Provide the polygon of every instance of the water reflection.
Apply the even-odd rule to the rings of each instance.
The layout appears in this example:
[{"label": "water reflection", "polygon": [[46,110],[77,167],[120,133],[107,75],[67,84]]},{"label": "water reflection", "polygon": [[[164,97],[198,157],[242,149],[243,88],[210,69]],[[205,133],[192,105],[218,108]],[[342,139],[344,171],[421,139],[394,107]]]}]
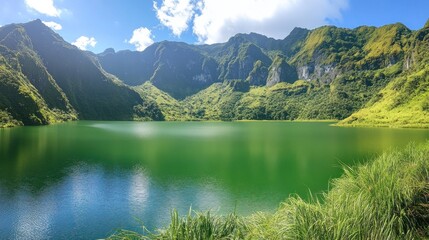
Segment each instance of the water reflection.
[{"label": "water reflection", "polygon": [[149,186],[149,179],[141,168],[137,168],[131,173],[130,180],[130,186],[128,195],[130,210],[131,210],[130,214],[142,215],[147,207],[147,199],[148,201],[150,191]]},{"label": "water reflection", "polygon": [[151,137],[155,135],[161,136],[176,137],[206,138],[221,137],[226,135],[230,135],[234,132],[235,128],[228,126],[220,126],[214,125],[210,122],[203,122],[196,125],[193,123],[184,122],[180,128],[176,128],[175,126],[172,126],[168,123],[160,123],[154,124],[150,122],[141,123],[137,125],[124,122],[118,122],[113,125],[110,123],[99,123],[89,124],[88,127],[98,128],[109,131],[138,137],[143,138],[147,138]]},{"label": "water reflection", "polygon": [[57,207],[55,202],[53,202],[51,198],[47,197],[43,197],[37,201],[32,201],[31,197],[29,197],[24,193],[18,201],[26,203],[27,204],[20,204],[16,206],[17,210],[16,216],[17,222],[15,223],[16,227],[15,231],[13,235],[15,239],[47,239],[51,234],[50,229],[52,225],[53,217]]},{"label": "water reflection", "polygon": [[245,214],[259,210],[273,211],[283,199],[293,192],[306,197],[309,189],[314,192],[327,190],[328,180],[341,174],[341,163],[349,164],[366,159],[390,147],[404,147],[409,141],[421,142],[429,140],[429,130],[395,129],[333,128],[324,123],[257,122],[249,123],[157,123],[113,122],[77,122],[43,127],[25,127],[0,130],[0,239],[15,238],[19,239],[38,238],[70,239],[75,238],[102,238],[118,228],[138,229],[141,222],[153,229],[168,222],[171,208],[177,208],[183,215],[191,206],[196,209],[213,209],[222,213],[234,211]]}]

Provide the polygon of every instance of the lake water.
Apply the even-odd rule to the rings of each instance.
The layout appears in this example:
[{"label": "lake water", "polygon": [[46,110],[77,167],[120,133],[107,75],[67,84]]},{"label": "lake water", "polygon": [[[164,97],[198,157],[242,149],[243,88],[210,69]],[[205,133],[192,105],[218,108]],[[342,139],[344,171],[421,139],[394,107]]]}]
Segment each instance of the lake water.
[{"label": "lake water", "polygon": [[49,126],[0,129],[0,239],[91,239],[107,237],[119,227],[138,231],[143,223],[151,230],[168,224],[171,209],[177,208],[181,214],[186,214],[191,206],[197,210],[212,210],[220,214],[235,211],[245,216],[256,211],[273,211],[291,194],[298,194],[306,199],[309,192],[316,193],[327,190],[329,180],[341,176],[341,164],[353,165],[365,161],[387,149],[394,147],[403,147],[410,142],[426,142],[429,138],[429,131],[412,129],[356,128],[330,127],[330,123],[290,122],[97,122],[82,121]]}]

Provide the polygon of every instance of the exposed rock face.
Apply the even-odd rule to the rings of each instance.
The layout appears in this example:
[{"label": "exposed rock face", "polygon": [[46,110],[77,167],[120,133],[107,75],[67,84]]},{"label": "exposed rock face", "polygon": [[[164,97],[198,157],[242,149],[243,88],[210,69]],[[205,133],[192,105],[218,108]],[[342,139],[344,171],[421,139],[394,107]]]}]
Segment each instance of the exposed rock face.
[{"label": "exposed rock face", "polygon": [[270,87],[280,82],[287,82],[291,83],[295,82],[298,78],[297,74],[296,69],[288,64],[283,57],[279,56],[277,56],[273,62],[269,69],[269,74],[266,82],[266,86]]},{"label": "exposed rock face", "polygon": [[332,64],[328,65],[318,65],[308,64],[310,65],[301,66],[297,68],[298,79],[307,80],[313,80],[311,79],[318,80],[324,83],[329,83],[333,81],[339,74],[340,72],[336,67],[336,66]]},{"label": "exposed rock face", "polygon": [[404,62],[403,68],[404,70],[408,70],[412,68],[416,63],[416,59],[414,58],[416,58],[414,53],[409,54],[411,55],[405,57]]},{"label": "exposed rock face", "polygon": [[305,65],[307,66],[302,66],[297,68],[298,78],[304,80],[310,80],[310,73],[314,72],[314,67],[309,65]]},{"label": "exposed rock face", "polygon": [[333,81],[337,76],[338,75],[338,71],[335,67],[334,65],[319,65],[315,67],[315,73],[314,71],[315,78],[324,83],[329,83]]}]

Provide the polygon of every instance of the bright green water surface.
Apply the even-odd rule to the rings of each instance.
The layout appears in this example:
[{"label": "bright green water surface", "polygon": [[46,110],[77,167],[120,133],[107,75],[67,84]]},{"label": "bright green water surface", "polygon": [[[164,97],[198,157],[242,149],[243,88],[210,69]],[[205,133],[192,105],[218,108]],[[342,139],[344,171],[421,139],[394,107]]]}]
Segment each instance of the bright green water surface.
[{"label": "bright green water surface", "polygon": [[168,223],[171,208],[176,208],[184,215],[190,207],[199,210],[211,209],[220,214],[235,211],[245,216],[256,211],[274,211],[282,200],[294,193],[306,198],[309,192],[318,193],[328,189],[329,179],[341,176],[341,164],[353,165],[366,160],[392,147],[403,147],[411,141],[422,142],[429,140],[429,131],[412,129],[356,128],[330,127],[330,123],[290,122],[94,122],[83,121],[42,127],[23,127],[0,130],[0,239],[92,239],[106,237],[119,228],[138,230],[142,223],[152,230]]}]

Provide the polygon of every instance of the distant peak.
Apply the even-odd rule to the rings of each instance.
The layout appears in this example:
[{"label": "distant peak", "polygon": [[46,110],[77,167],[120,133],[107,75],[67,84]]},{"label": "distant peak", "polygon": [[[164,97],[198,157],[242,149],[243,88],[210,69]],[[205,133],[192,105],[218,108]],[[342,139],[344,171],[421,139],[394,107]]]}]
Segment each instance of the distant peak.
[{"label": "distant peak", "polygon": [[310,31],[308,29],[297,27],[296,27],[283,39],[289,41],[291,40],[294,41],[297,39],[300,39],[305,37]]},{"label": "distant peak", "polygon": [[103,54],[114,54],[115,52],[114,48],[108,48],[104,50]]},{"label": "distant peak", "polygon": [[42,21],[40,19],[36,19],[27,23],[28,24],[43,24],[44,25]]},{"label": "distant peak", "polygon": [[266,39],[266,36],[258,33],[252,32],[251,32],[247,35],[252,36],[265,37]]},{"label": "distant peak", "polygon": [[294,27],[292,31],[290,32],[296,32],[309,31],[308,29],[299,27]]},{"label": "distant peak", "polygon": [[243,34],[242,33],[238,33],[240,34],[237,34],[230,38],[229,39],[227,42],[228,45],[232,44],[233,45],[240,44],[246,41]]},{"label": "distant peak", "polygon": [[309,32],[309,30],[305,28],[297,27],[295,27],[290,33],[289,35],[301,35],[301,34]]},{"label": "distant peak", "polygon": [[36,20],[31,21],[24,24],[24,26],[30,26],[34,28],[35,27],[40,28],[44,28],[51,29],[43,23],[40,19],[36,19]]}]

